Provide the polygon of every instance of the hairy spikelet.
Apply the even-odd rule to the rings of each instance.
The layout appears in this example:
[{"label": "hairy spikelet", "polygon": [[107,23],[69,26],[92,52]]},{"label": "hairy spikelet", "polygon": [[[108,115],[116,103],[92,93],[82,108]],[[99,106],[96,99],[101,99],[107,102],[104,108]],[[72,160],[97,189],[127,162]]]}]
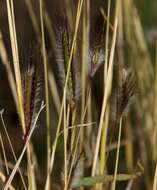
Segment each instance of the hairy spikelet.
[{"label": "hairy spikelet", "polygon": [[41,99],[40,98],[41,81],[41,77],[39,73],[39,57],[35,57],[37,56],[35,53],[35,55],[28,56],[30,57],[26,60],[26,68],[23,72],[22,82],[23,96],[23,102],[24,112],[25,118],[26,132],[24,135],[24,138],[26,138],[29,132],[32,125],[33,125],[34,119],[38,109],[38,105]]},{"label": "hairy spikelet", "polygon": [[124,69],[123,69],[121,73],[120,86],[118,87],[118,91],[116,101],[117,106],[116,104],[117,109],[115,110],[117,110],[116,117],[116,118],[118,122],[120,118],[126,114],[131,101],[133,96],[135,92],[135,81],[132,74]]},{"label": "hairy spikelet", "polygon": [[[71,42],[72,41],[67,29],[65,26],[61,26],[58,28],[57,35],[57,42],[55,52],[56,61],[58,66],[58,73],[60,83],[62,87],[63,88],[65,81],[69,57],[70,56]],[[68,83],[67,96],[68,102],[69,100],[70,105],[74,105],[80,99],[81,93],[81,81],[80,72],[76,68],[78,64],[78,60],[74,54],[72,61],[69,78]],[[95,74],[100,67],[104,62],[105,60],[105,56],[103,46],[97,45],[89,48],[89,62],[87,63],[89,67],[89,71],[88,75],[90,79],[94,77]]]},{"label": "hairy spikelet", "polygon": [[131,104],[135,93],[136,87],[135,82],[135,78],[133,74],[129,71],[127,71],[127,70],[123,68],[119,70],[119,76],[116,80],[117,83],[115,84],[111,98],[111,102],[110,111],[111,113],[110,118],[110,122],[112,126],[117,126],[119,123],[121,117],[126,116],[129,110],[130,104]]},{"label": "hairy spikelet", "polygon": [[[58,66],[58,70],[59,80],[62,87],[62,89],[64,85],[67,72],[68,63],[70,54],[71,44],[71,37],[70,37],[67,29],[64,26],[59,28],[57,32],[57,43],[55,51],[56,61]],[[79,100],[80,96],[80,75],[78,71],[76,69],[76,61],[74,57],[73,55],[73,57],[68,81],[67,92],[67,98],[71,106],[72,106]]]},{"label": "hairy spikelet", "polygon": [[103,50],[102,46],[96,46],[91,48],[90,47],[89,56],[89,77],[92,78],[93,78],[95,74],[103,63],[104,63],[105,59],[104,48]]}]

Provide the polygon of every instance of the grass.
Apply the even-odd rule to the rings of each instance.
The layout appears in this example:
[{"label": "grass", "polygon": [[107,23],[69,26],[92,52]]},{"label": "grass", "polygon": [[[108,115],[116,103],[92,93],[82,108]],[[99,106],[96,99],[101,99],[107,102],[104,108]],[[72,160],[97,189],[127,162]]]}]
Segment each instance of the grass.
[{"label": "grass", "polygon": [[[64,14],[58,12],[54,19],[49,10],[49,6],[46,2],[38,0],[36,8],[31,0],[22,3],[28,14],[28,18],[31,23],[37,45],[34,49],[39,49],[38,54],[34,52],[29,56],[29,51],[19,48],[20,41],[18,19],[16,15],[18,3],[11,0],[7,0],[5,5],[7,11],[5,16],[8,20],[7,29],[9,33],[4,34],[4,28],[0,33],[0,55],[15,105],[14,112],[18,113],[22,133],[25,138],[20,153],[16,151],[16,143],[12,136],[8,122],[5,118],[5,114],[1,111],[2,132],[0,132],[0,140],[2,152],[0,156],[1,165],[0,170],[0,187],[5,190],[10,189],[43,189],[47,190],[54,189],[62,189],[66,190],[79,189],[107,190],[124,189],[128,190],[141,189],[155,190],[157,186],[157,158],[156,145],[157,141],[156,102],[157,93],[156,86],[157,63],[152,61],[157,59],[157,48],[154,44],[154,54],[149,50],[137,9],[133,1],[126,0],[113,2],[109,0],[97,9],[98,15],[93,17],[94,11],[92,3],[88,0],[78,0],[76,5],[66,0],[60,8],[64,10]],[[5,140],[7,140],[13,160],[9,159],[8,147]],[[21,56],[24,51],[27,61],[21,60]],[[42,86],[36,78],[43,80]],[[10,57],[8,44],[10,44],[11,55]],[[24,29],[29,32],[28,26]],[[42,122],[42,126],[36,126]],[[38,153],[37,149],[43,152]]]}]

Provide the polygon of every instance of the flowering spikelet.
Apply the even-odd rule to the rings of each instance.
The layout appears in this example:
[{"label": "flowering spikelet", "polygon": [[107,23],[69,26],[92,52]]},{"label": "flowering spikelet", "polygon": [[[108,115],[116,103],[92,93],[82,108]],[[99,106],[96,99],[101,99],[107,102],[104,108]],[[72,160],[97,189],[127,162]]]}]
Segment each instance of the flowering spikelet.
[{"label": "flowering spikelet", "polygon": [[112,126],[117,126],[119,123],[121,117],[126,116],[128,112],[134,96],[136,89],[135,78],[133,74],[129,71],[123,68],[119,68],[119,76],[115,79],[117,79],[116,82],[117,82],[113,88],[113,93],[111,97],[111,102],[110,111],[111,113],[110,118],[110,122]]},{"label": "flowering spikelet", "polygon": [[[67,30],[66,27],[61,27],[58,29],[57,36],[57,45],[55,50],[55,54],[58,67],[58,70],[59,80],[63,88],[65,82],[67,71],[70,54],[71,44],[71,38],[70,38]],[[78,100],[80,96],[80,77],[79,73],[76,69],[76,64],[74,56],[73,57],[68,80],[67,91],[67,98],[71,106],[73,106]]]},{"label": "flowering spikelet", "polygon": [[119,85],[118,90],[116,101],[117,112],[116,115],[116,119],[118,122],[120,118],[126,114],[130,103],[133,96],[135,92],[135,82],[133,78],[133,75],[129,72],[124,69],[123,69],[121,73],[120,87]]},{"label": "flowering spikelet", "polygon": [[94,77],[95,74],[103,63],[105,62],[105,58],[104,49],[100,46],[97,46],[90,48],[89,55],[89,76],[90,78]]},{"label": "flowering spikelet", "polygon": [[37,66],[37,63],[34,61],[37,61],[37,59],[38,58],[34,57],[38,55],[33,55],[32,57],[31,55],[27,61],[27,67],[23,73],[22,81],[23,97],[23,103],[25,119],[26,131],[24,135],[24,138],[26,138],[34,121],[34,118],[38,108],[38,104],[40,100],[40,95],[41,81]]},{"label": "flowering spikelet", "polygon": [[[64,85],[67,71],[69,56],[70,58],[71,41],[72,41],[67,29],[64,25],[58,28],[57,35],[57,39],[56,41],[57,43],[55,51],[55,55],[59,73],[58,71],[59,80],[61,84],[62,88]],[[81,95],[81,76],[80,72],[77,68],[79,61],[77,58],[77,56],[73,55],[70,71],[69,76],[67,88],[67,98],[70,104],[70,105],[74,105],[79,99]],[[90,79],[94,77],[95,74],[100,67],[104,62],[105,61],[105,57],[104,50],[101,45],[95,45],[89,48],[89,57],[88,61],[89,71],[88,75]],[[73,54],[79,54],[79,50]]]}]

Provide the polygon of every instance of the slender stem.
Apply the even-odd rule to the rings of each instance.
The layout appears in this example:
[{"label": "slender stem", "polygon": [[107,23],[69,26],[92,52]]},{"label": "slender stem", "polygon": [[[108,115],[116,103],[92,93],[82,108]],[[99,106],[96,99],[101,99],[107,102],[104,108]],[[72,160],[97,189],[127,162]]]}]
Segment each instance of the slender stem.
[{"label": "slender stem", "polygon": [[25,132],[25,123],[23,107],[22,100],[22,91],[21,76],[19,60],[18,48],[17,43],[16,30],[14,16],[14,9],[12,0],[11,1],[7,0],[7,7],[8,15],[9,31],[11,43],[12,54],[13,58],[15,76],[16,84],[17,93],[18,97],[19,113],[23,129],[24,134]]},{"label": "slender stem", "polygon": [[114,177],[112,185],[112,188],[110,189],[115,190],[116,184],[117,172],[118,168],[119,156],[120,148],[121,138],[122,124],[122,116],[120,119],[119,129],[118,140],[117,150],[116,159],[115,169],[114,173]]},{"label": "slender stem", "polygon": [[[62,117],[64,109],[64,101],[63,101],[66,95],[66,90],[68,85],[68,81],[70,73],[71,64],[74,50],[75,44],[76,46],[76,41],[78,30],[80,19],[81,14],[82,10],[82,5],[84,0],[79,0],[78,5],[77,13],[76,18],[76,22],[74,35],[73,39],[72,44],[70,55],[68,62],[67,72],[65,82],[63,93],[63,97],[62,102],[60,113],[59,120],[57,128],[56,135],[54,142],[52,146],[52,151],[50,161],[48,172],[48,175],[49,177],[51,173],[53,168],[54,162],[54,160],[56,149],[57,144],[60,130],[61,126]],[[50,183],[50,179],[48,176],[47,178],[45,186],[45,190],[48,190],[48,184]]]},{"label": "slender stem", "polygon": [[107,19],[106,34],[105,50],[105,59],[104,74],[104,84],[105,84],[107,76],[108,64],[108,59],[109,49],[108,51],[109,47],[109,32],[110,18],[110,12],[111,0],[109,0],[108,3]]},{"label": "slender stem", "polygon": [[157,188],[157,165],[156,163],[155,173],[153,185],[153,190],[156,190]]},{"label": "slender stem", "polygon": [[64,190],[68,189],[67,188],[67,177],[68,173],[67,158],[67,136],[68,132],[67,127],[67,121],[66,110],[67,112],[66,105],[66,98],[65,96],[63,102],[64,100]]},{"label": "slender stem", "polygon": [[49,166],[50,160],[50,153],[51,151],[50,146],[51,144],[50,133],[51,135],[50,130],[50,117],[49,100],[48,83],[48,71],[47,58],[46,54],[45,39],[44,27],[43,14],[43,1],[41,0],[39,1],[40,5],[40,14],[41,30],[42,46],[43,63],[44,65],[44,75],[45,91],[46,108],[46,118],[47,134],[47,171]]},{"label": "slender stem", "polygon": [[117,31],[118,20],[116,17],[115,22],[114,32],[112,45],[111,52],[109,62],[109,64],[107,76],[105,89],[104,94],[103,103],[101,113],[99,127],[96,141],[96,145],[94,157],[93,161],[92,172],[92,176],[95,176],[97,162],[98,158],[100,143],[102,132],[102,128],[104,120],[104,116],[105,114],[106,108],[108,101],[108,99],[111,93],[112,84],[113,68],[113,63],[115,48],[116,37]]},{"label": "slender stem", "polygon": [[[3,111],[1,111],[0,115],[2,123],[6,136],[9,143],[10,148],[15,161],[17,162],[17,157],[14,150],[12,143],[7,131],[5,123],[3,117]],[[24,179],[23,175],[22,177],[22,173],[19,167],[18,169],[23,185],[25,190],[27,190],[26,185]]]},{"label": "slender stem", "polygon": [[9,187],[16,173],[16,172],[18,169],[23,157],[26,150],[29,144],[31,137],[33,133],[38,120],[40,114],[43,109],[44,109],[45,105],[42,104],[40,108],[39,112],[38,112],[33,125],[27,138],[25,144],[21,153],[16,163],[16,165],[15,165],[13,170],[12,171],[4,188],[4,190],[8,190]]}]

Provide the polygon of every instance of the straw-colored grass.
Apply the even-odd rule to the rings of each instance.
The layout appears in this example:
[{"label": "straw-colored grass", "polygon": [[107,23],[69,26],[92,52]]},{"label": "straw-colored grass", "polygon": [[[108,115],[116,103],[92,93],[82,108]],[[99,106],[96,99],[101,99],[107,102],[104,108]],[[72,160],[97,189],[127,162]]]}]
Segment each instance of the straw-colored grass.
[{"label": "straw-colored grass", "polygon": [[[18,128],[15,130],[21,130],[25,138],[23,148],[18,156],[15,145],[21,137],[12,138],[7,121],[2,110],[0,113],[2,126],[2,133],[0,130],[0,143],[2,151],[0,155],[0,177],[0,189],[27,189],[31,190],[42,189],[48,190],[55,189],[71,190],[76,189],[109,190],[122,189],[131,190],[140,189],[157,190],[157,152],[156,148],[157,138],[157,45],[152,47],[156,50],[150,53],[139,14],[134,2],[129,0],[107,1],[96,9],[90,0],[79,0],[75,2],[68,0],[64,0],[61,5],[62,11],[53,13],[49,11],[49,3],[42,0],[37,1],[25,0],[23,4],[36,37],[37,47],[41,55],[36,55],[35,59],[27,52],[19,48],[20,41],[18,20],[16,14],[18,2],[11,0],[6,0],[6,16],[8,20],[8,33],[3,34],[3,27],[0,32],[0,55],[7,77],[15,105],[14,112],[17,112],[22,129]],[[9,150],[14,160],[9,159],[8,152],[8,147],[5,143],[5,136],[9,146]],[[23,51],[28,59],[28,63],[21,59]],[[35,77],[44,81],[42,86],[38,83]],[[36,127],[40,120],[43,126]],[[25,26],[25,32],[29,31],[29,27]],[[100,28],[95,35],[96,27]],[[6,44],[10,44],[10,52]],[[40,109],[36,103],[40,103]],[[9,108],[5,107],[6,113]],[[97,15],[93,17],[96,11]]]}]

